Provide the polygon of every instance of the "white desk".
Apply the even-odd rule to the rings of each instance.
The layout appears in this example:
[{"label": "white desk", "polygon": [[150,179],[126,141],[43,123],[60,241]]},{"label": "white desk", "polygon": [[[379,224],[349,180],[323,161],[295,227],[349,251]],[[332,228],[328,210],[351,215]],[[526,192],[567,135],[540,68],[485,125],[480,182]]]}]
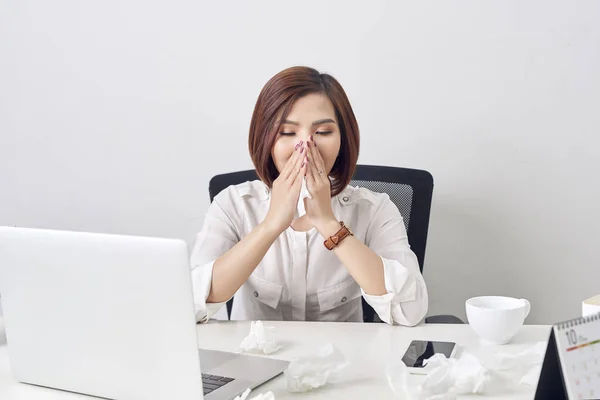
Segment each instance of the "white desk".
[{"label": "white desk", "polygon": [[[350,364],[345,371],[345,378],[341,381],[305,394],[292,394],[287,392],[285,379],[282,375],[256,389],[255,394],[271,390],[277,400],[294,399],[393,399],[393,394],[384,375],[385,361],[390,357],[401,357],[412,339],[447,340],[454,341],[475,354],[483,354],[499,348],[503,351],[519,351],[534,343],[547,340],[550,330],[550,326],[524,326],[515,340],[510,345],[487,347],[481,345],[468,325],[423,325],[413,328],[393,327],[383,324],[287,322],[274,322],[266,321],[264,325],[276,327],[278,342],[283,348],[271,357],[290,360],[299,355],[303,355],[322,344],[332,342],[346,357]],[[17,383],[12,377],[2,328],[0,325],[0,399],[5,400],[25,399],[32,400],[49,400],[90,399],[90,397],[27,385]],[[197,327],[200,347],[228,351],[236,351],[242,340],[249,332],[250,322],[212,322]],[[511,393],[507,393],[500,396],[479,396],[476,398],[505,399],[533,399],[535,389],[520,385]],[[420,377],[410,376],[417,383]],[[473,396],[462,396],[467,400]]]}]

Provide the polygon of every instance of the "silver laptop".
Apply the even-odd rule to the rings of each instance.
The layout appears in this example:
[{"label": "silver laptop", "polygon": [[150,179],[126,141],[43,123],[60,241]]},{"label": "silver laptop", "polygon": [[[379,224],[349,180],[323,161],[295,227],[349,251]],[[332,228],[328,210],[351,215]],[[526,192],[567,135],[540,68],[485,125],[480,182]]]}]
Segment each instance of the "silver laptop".
[{"label": "silver laptop", "polygon": [[14,377],[21,382],[112,399],[169,400],[229,399],[280,374],[289,364],[285,361],[207,350],[198,350],[188,250],[186,243],[179,240],[6,227],[0,227],[0,285],[9,356]]}]

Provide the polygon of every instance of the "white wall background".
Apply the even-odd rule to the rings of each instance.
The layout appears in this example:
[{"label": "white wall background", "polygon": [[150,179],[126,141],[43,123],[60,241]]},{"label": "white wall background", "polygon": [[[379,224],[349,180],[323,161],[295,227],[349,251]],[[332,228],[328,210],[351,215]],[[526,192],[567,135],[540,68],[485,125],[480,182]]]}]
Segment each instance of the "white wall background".
[{"label": "white wall background", "polygon": [[208,206],[208,181],[214,174],[252,167],[247,151],[247,132],[254,103],[263,84],[280,69],[302,63],[331,73],[341,81],[353,103],[362,131],[361,163],[414,167],[429,170],[436,180],[425,271],[431,299],[430,314],[451,313],[464,317],[464,299],[475,295],[496,294],[525,297],[533,302],[529,323],[549,323],[579,315],[581,300],[600,292],[600,189],[597,176],[600,170],[600,1],[452,1],[438,2],[354,1],[250,2],[150,1],[4,0],[0,7],[0,224],[185,238],[191,245]]}]

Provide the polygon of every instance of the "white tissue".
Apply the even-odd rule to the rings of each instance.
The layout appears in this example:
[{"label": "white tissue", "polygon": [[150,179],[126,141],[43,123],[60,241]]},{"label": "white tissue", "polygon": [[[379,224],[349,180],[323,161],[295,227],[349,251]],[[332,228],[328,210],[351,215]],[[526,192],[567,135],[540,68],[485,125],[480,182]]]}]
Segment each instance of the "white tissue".
[{"label": "white tissue", "polygon": [[533,346],[515,354],[497,351],[490,359],[483,362],[489,368],[498,372],[508,380],[513,382],[513,384],[524,384],[532,386],[537,386],[537,382],[541,370],[541,366],[546,349],[547,344],[544,342],[539,342]]},{"label": "white tissue", "polygon": [[[451,376],[442,370],[436,372],[432,371],[431,380],[435,383],[434,387],[425,387],[425,384],[419,385],[413,384],[409,384],[408,380],[410,375],[408,368],[401,360],[396,360],[387,364],[385,373],[389,384],[397,398],[405,400],[456,400],[456,394],[451,390],[453,383]],[[432,385],[432,383],[427,383],[428,386]]]},{"label": "white tissue", "polygon": [[271,354],[279,350],[281,347],[277,345],[276,341],[275,328],[273,327],[264,327],[262,321],[252,321],[249,333],[240,344],[240,349],[247,352],[262,352],[265,354]]},{"label": "white tissue", "polygon": [[521,384],[527,385],[535,388],[537,385],[541,372],[542,365],[540,364],[534,366],[530,368],[528,372],[523,376],[519,382]]},{"label": "white tissue", "polygon": [[306,182],[306,177],[303,177],[300,195],[301,200],[302,199],[307,198],[312,199],[312,197],[307,187]]},{"label": "white tissue", "polygon": [[[275,400],[274,394],[273,393],[269,391],[269,392],[259,394],[251,399],[248,400]],[[252,389],[248,388],[245,392],[235,398],[234,400],[246,400]]]},{"label": "white tissue", "polygon": [[546,344],[538,342],[535,346],[515,354],[503,352],[497,352],[490,358],[483,358],[484,362],[474,355],[466,352],[459,358],[447,359],[443,354],[437,354],[425,361],[427,375],[420,385],[410,385],[408,381],[409,370],[402,361],[396,360],[386,366],[386,376],[393,392],[400,398],[412,400],[454,400],[458,394],[495,394],[505,390],[509,391],[519,384],[523,384],[535,387],[538,380]]},{"label": "white tissue", "polygon": [[496,378],[493,372],[482,366],[477,358],[469,354],[465,354],[459,359],[447,359],[443,354],[436,354],[424,362],[429,370],[427,375],[421,385],[408,385],[408,378],[409,372],[405,364],[401,361],[387,365],[386,376],[391,387],[395,394],[402,398],[413,400],[454,400],[458,394],[485,393],[492,391],[491,387],[497,385]]},{"label": "white tissue", "polygon": [[441,354],[436,354],[424,362],[427,365],[432,369],[425,379],[423,386],[426,392],[441,393],[439,389],[447,390],[457,394],[464,394],[490,392],[490,388],[497,380],[492,371],[484,367],[476,357],[470,354],[466,353],[458,359],[449,359]]},{"label": "white tissue", "polygon": [[312,199],[312,197],[307,187],[306,182],[306,177],[303,177],[301,189],[298,201],[296,213],[295,217],[298,218],[302,216],[307,213],[306,212],[304,203],[304,199],[309,198],[307,199]]},{"label": "white tissue", "polygon": [[342,353],[331,344],[327,344],[318,348],[315,353],[293,360],[284,372],[287,382],[289,392],[306,392],[333,382],[337,381],[340,377],[340,371],[348,365],[345,358]]},{"label": "white tissue", "polygon": [[409,385],[408,380],[410,374],[406,365],[400,359],[394,359],[386,365],[385,372],[386,377],[391,388],[394,393],[399,399],[416,400],[421,398],[421,387],[416,385]]},{"label": "white tissue", "polygon": [[498,351],[499,352],[494,353],[494,357],[490,361],[488,365],[491,368],[497,370],[507,370],[517,368],[530,367],[535,364],[541,363],[546,350],[547,344],[544,342],[538,342],[532,347],[515,354]]}]

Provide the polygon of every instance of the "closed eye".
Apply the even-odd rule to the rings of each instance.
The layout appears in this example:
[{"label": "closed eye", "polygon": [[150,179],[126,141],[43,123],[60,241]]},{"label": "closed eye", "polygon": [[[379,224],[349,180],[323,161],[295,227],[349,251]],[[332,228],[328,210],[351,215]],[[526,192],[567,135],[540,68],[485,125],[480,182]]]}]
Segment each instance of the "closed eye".
[{"label": "closed eye", "polygon": [[295,134],[295,132],[280,132],[280,135],[285,136],[294,136]]},{"label": "closed eye", "polygon": [[333,131],[318,131],[314,133],[316,134],[323,135],[327,135],[333,133]]}]

